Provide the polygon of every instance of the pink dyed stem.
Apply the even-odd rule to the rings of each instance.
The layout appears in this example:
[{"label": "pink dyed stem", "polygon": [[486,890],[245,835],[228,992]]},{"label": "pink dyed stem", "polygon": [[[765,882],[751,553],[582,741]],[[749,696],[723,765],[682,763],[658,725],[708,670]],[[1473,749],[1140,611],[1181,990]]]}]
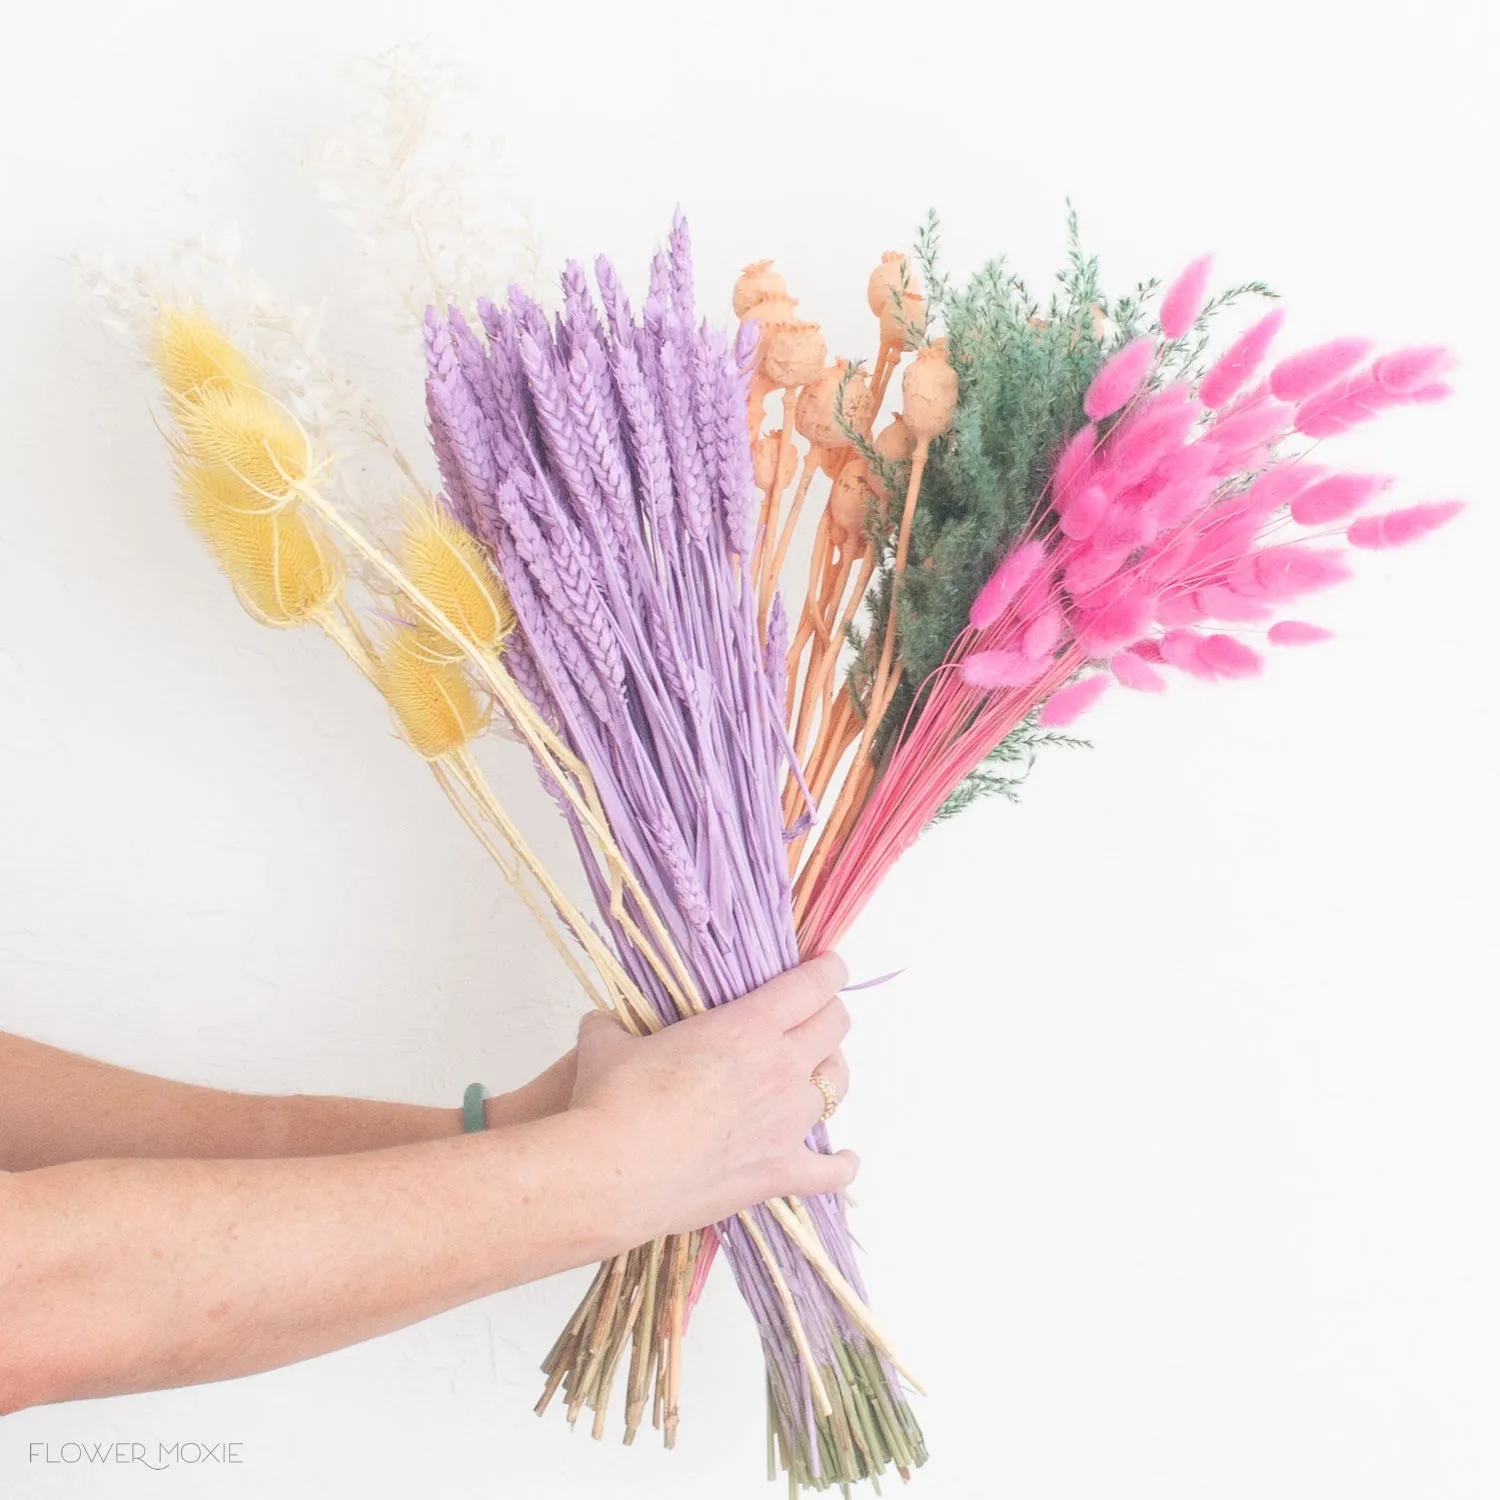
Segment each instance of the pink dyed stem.
[{"label": "pink dyed stem", "polygon": [[[990,692],[965,685],[955,672],[946,672],[920,710],[913,731],[896,748],[848,836],[835,852],[818,881],[803,930],[808,951],[823,951],[839,943],[887,873],[986,754],[1085,664],[1085,654],[1073,646],[1060,655],[1042,678],[1024,687]],[[986,649],[1006,628],[1004,619],[985,631],[961,635],[949,660],[965,655],[965,636],[971,649]],[[963,727],[978,707],[973,723]]]}]

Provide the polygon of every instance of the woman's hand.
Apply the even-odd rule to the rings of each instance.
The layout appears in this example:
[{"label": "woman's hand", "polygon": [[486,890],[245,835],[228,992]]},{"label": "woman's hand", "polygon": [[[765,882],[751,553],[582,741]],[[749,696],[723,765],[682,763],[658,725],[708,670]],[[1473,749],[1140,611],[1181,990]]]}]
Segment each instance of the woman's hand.
[{"label": "woman's hand", "polygon": [[849,1029],[849,1015],[837,992],[847,979],[847,968],[836,954],[808,961],[741,999],[680,1022],[646,1038],[633,1037],[614,1019],[597,1011],[584,1017],[580,1030],[570,1111],[593,1120],[623,1176],[631,1211],[640,1215],[641,1239],[699,1228],[771,1197],[835,1192],[847,1186],[859,1167],[851,1151],[828,1155],[812,1150],[804,1140],[822,1114],[826,1100],[810,1076],[819,1069],[842,1099],[849,1079],[839,1045]]}]

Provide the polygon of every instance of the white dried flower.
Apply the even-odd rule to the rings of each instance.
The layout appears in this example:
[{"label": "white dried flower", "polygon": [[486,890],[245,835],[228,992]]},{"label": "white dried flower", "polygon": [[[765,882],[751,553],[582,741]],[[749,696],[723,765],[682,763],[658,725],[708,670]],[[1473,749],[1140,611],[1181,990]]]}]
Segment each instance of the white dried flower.
[{"label": "white dried flower", "polygon": [[451,302],[470,309],[478,296],[517,282],[534,291],[539,278],[543,249],[504,141],[465,130],[462,117],[474,93],[473,81],[418,43],[404,43],[376,57],[355,62],[330,98],[341,122],[307,153],[306,162],[317,180],[320,198],[355,232],[365,263],[374,270],[387,297],[393,290],[404,316],[419,320],[426,305]]}]

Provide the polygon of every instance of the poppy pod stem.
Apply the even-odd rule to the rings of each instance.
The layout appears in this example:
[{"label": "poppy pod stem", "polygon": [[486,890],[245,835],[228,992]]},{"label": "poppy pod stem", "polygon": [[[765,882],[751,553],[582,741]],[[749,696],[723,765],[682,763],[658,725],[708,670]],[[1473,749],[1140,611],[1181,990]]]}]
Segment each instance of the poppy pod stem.
[{"label": "poppy pod stem", "polygon": [[756,370],[750,381],[747,402],[747,420],[752,440],[759,436],[765,421],[765,403],[768,396],[776,387],[762,371]]},{"label": "poppy pod stem", "polygon": [[813,479],[824,459],[825,450],[814,444],[804,458],[799,482],[775,546],[775,551],[761,581],[760,596],[760,616],[761,628],[764,633],[768,613],[771,593],[781,573],[788,549]]},{"label": "poppy pod stem", "polygon": [[879,664],[870,692],[864,725],[855,759],[848,772],[833,811],[806,868],[799,877],[795,911],[800,923],[818,876],[841,835],[841,828],[857,809],[873,778],[872,750],[875,734],[893,695],[898,675],[892,673],[896,633],[899,590],[909,554],[911,528],[930,446],[930,436],[924,422],[913,453],[897,545],[887,621]]},{"label": "poppy pod stem", "polygon": [[770,485],[766,488],[762,514],[762,525],[753,563],[753,575],[756,581],[762,633],[764,632],[771,588],[774,583],[774,574],[768,565],[780,517],[780,499],[786,483],[787,459],[791,444],[791,414],[794,409],[794,392],[788,387],[785,393],[786,415],[777,439],[776,462]]},{"label": "poppy pod stem", "polygon": [[[834,672],[841,643],[863,598],[874,564],[874,555],[866,543],[858,549],[847,547],[843,549],[832,588],[825,591],[829,602],[829,614],[819,620],[819,639],[809,660],[795,736],[795,750],[799,762],[803,762],[814,719],[812,704],[818,704],[818,721],[822,727],[819,743],[814,746],[813,760],[823,753],[829,725],[829,712],[835,691]],[[851,595],[848,590],[848,579],[856,561],[861,567]]]},{"label": "poppy pod stem", "polygon": [[[818,626],[817,600],[814,588],[810,585],[804,601],[796,635],[788,650],[788,663],[798,660],[804,648],[817,632]],[[819,522],[813,543],[813,553],[810,571],[812,576],[820,576],[824,565],[824,560],[830,548],[829,520],[826,511]],[[795,686],[795,681],[789,681],[788,688],[790,706],[790,695]]]},{"label": "poppy pod stem", "polygon": [[877,356],[876,368],[871,381],[871,387],[876,409],[881,407],[890,380],[900,359],[903,349],[902,343],[889,341],[882,339]]}]

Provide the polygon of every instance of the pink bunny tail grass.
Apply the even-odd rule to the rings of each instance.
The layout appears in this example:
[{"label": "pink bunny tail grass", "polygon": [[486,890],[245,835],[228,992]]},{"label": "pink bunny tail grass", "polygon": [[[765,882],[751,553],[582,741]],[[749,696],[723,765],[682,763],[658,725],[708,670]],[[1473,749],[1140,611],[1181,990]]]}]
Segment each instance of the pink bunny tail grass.
[{"label": "pink bunny tail grass", "polygon": [[1293,521],[1302,526],[1316,526],[1344,520],[1358,510],[1374,496],[1389,488],[1394,480],[1384,476],[1346,473],[1333,475],[1310,485],[1291,498],[1290,513]]},{"label": "pink bunny tail grass", "polygon": [[1195,624],[1206,618],[1206,610],[1198,592],[1170,595],[1162,599],[1157,611],[1157,622],[1165,627],[1176,628]]},{"label": "pink bunny tail grass", "polygon": [[1110,659],[1110,670],[1122,686],[1135,691],[1158,692],[1165,690],[1166,680],[1135,651],[1128,649],[1117,654]]},{"label": "pink bunny tail grass", "polygon": [[1401,403],[1405,398],[1381,385],[1370,371],[1360,371],[1336,381],[1325,389],[1313,395],[1296,408],[1293,424],[1296,430],[1306,436],[1318,439],[1334,436],[1372,418],[1391,406]]},{"label": "pink bunny tail grass", "polygon": [[1049,665],[1048,661],[1027,657],[1018,651],[998,649],[972,653],[961,661],[960,671],[961,678],[969,686],[986,689],[1027,686],[1045,675]]},{"label": "pink bunny tail grass", "polygon": [[1150,366],[1155,350],[1155,340],[1143,336],[1126,345],[1104,362],[1097,372],[1084,397],[1084,411],[1091,421],[1096,422],[1112,415],[1127,403],[1139,388]]},{"label": "pink bunny tail grass", "polygon": [[1444,346],[1429,345],[1404,348],[1381,356],[1372,364],[1372,373],[1377,382],[1389,392],[1405,395],[1428,385],[1453,367],[1454,358]]},{"label": "pink bunny tail grass", "polygon": [[1357,365],[1373,347],[1373,340],[1346,337],[1332,340],[1286,358],[1272,368],[1269,379],[1271,391],[1281,401],[1298,402],[1321,390]]},{"label": "pink bunny tail grass", "polygon": [[1086,424],[1066,443],[1055,464],[1051,480],[1054,505],[1065,504],[1073,490],[1081,485],[1089,468],[1098,438],[1097,429],[1091,424]]},{"label": "pink bunny tail grass", "polygon": [[1181,450],[1203,410],[1186,382],[1178,382],[1152,395],[1113,430],[1104,460],[1105,482],[1117,490],[1127,488],[1147,476],[1168,453]]},{"label": "pink bunny tail grass", "polygon": [[1239,640],[1226,634],[1211,634],[1203,640],[1199,649],[1200,657],[1220,676],[1235,678],[1254,676],[1261,672],[1263,663],[1259,654]]},{"label": "pink bunny tail grass", "polygon": [[1064,535],[1076,541],[1083,541],[1092,536],[1110,505],[1110,497],[1104,489],[1097,485],[1089,485],[1058,505],[1058,524]]},{"label": "pink bunny tail grass", "polygon": [[1160,640],[1159,647],[1162,659],[1168,664],[1192,676],[1205,680],[1214,680],[1218,674],[1202,655],[1202,647],[1206,638],[1198,632],[1184,629],[1174,629],[1167,632]]},{"label": "pink bunny tail grass", "polygon": [[1065,588],[1076,599],[1087,596],[1117,574],[1128,559],[1130,548],[1090,544],[1080,550],[1064,569],[1063,580]]},{"label": "pink bunny tail grass", "polygon": [[1071,724],[1091,707],[1109,686],[1111,679],[1107,673],[1097,673],[1089,677],[1072,683],[1053,694],[1043,705],[1039,718],[1040,724],[1045,727],[1061,727]]},{"label": "pink bunny tail grass", "polygon": [[1239,392],[1260,366],[1285,319],[1285,310],[1278,307],[1257,322],[1236,340],[1206,373],[1199,385],[1198,394],[1200,401],[1209,409],[1218,409]]},{"label": "pink bunny tail grass", "polygon": [[1201,611],[1201,617],[1234,623],[1256,622],[1267,618],[1271,612],[1269,606],[1236,593],[1226,586],[1210,585],[1196,591],[1192,597]]},{"label": "pink bunny tail grass", "polygon": [[1410,404],[1429,404],[1448,399],[1454,394],[1454,388],[1445,381],[1436,381],[1416,388],[1405,393],[1404,400]]},{"label": "pink bunny tail grass", "polygon": [[1202,308],[1213,260],[1212,256],[1203,256],[1189,264],[1164,294],[1159,321],[1163,337],[1170,340],[1182,339],[1191,329]]},{"label": "pink bunny tail grass", "polygon": [[1314,624],[1298,620],[1281,620],[1270,626],[1267,632],[1267,641],[1274,646],[1300,646],[1318,643],[1334,638],[1334,632]]},{"label": "pink bunny tail grass", "polygon": [[1222,450],[1215,469],[1220,473],[1237,472],[1256,465],[1264,450],[1284,434],[1294,417],[1294,408],[1268,398],[1222,416],[1207,429],[1206,437]]},{"label": "pink bunny tail grass", "polygon": [[1465,501],[1449,500],[1422,504],[1358,520],[1349,527],[1347,537],[1351,546],[1365,550],[1378,550],[1406,546],[1445,525],[1465,508]]},{"label": "pink bunny tail grass", "polygon": [[1066,623],[1062,610],[1054,606],[1049,606],[1026,626],[1022,634],[1020,648],[1023,656],[1036,660],[1048,659],[1062,638],[1066,628]]},{"label": "pink bunny tail grass", "polygon": [[1030,540],[1022,543],[1002,560],[981,589],[971,607],[969,622],[974,630],[983,630],[999,619],[1006,609],[1047,563],[1049,553],[1040,541]]},{"label": "pink bunny tail grass", "polygon": [[1155,617],[1158,601],[1154,596],[1137,589],[1121,595],[1088,616],[1078,632],[1078,645],[1092,657],[1099,658],[1111,655],[1142,635]]},{"label": "pink bunny tail grass", "polygon": [[1246,560],[1229,582],[1236,592],[1269,603],[1286,602],[1345,581],[1353,574],[1343,551],[1300,544],[1284,544],[1265,548]]},{"label": "pink bunny tail grass", "polygon": [[1280,462],[1261,472],[1252,483],[1246,495],[1246,504],[1253,506],[1258,514],[1268,516],[1329,474],[1326,467],[1298,461],[1294,462]]}]

